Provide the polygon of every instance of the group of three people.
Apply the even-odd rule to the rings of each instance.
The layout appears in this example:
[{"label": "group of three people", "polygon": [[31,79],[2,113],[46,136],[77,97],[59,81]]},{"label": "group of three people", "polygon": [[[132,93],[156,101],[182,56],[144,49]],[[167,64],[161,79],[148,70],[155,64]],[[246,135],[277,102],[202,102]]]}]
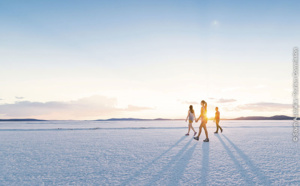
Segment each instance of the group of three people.
[{"label": "group of three people", "polygon": [[[186,121],[189,119],[188,132],[186,135],[188,136],[191,128],[194,132],[194,139],[198,141],[202,131],[202,127],[205,131],[206,139],[202,141],[207,142],[209,142],[208,134],[206,125],[208,120],[207,115],[207,104],[203,99],[201,102],[201,112],[199,118],[196,118],[194,110],[192,105],[190,105]],[[215,108],[216,111],[214,120],[216,123],[216,125],[217,129],[215,133],[218,133],[219,128],[223,133],[223,129],[219,126],[220,116],[220,112],[218,111],[218,107]],[[194,129],[192,125],[193,121],[198,122],[199,119],[201,119],[201,123],[199,128],[199,132],[197,136],[196,137],[197,132]]]}]

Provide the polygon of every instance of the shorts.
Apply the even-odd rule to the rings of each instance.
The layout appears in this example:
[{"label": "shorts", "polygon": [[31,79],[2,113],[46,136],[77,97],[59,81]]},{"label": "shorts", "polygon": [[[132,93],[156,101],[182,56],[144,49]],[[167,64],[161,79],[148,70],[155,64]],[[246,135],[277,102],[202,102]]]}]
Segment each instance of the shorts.
[{"label": "shorts", "polygon": [[207,123],[208,122],[208,118],[206,117],[204,118],[202,118],[201,121],[203,123]]},{"label": "shorts", "polygon": [[193,120],[189,120],[189,123],[193,123]]}]

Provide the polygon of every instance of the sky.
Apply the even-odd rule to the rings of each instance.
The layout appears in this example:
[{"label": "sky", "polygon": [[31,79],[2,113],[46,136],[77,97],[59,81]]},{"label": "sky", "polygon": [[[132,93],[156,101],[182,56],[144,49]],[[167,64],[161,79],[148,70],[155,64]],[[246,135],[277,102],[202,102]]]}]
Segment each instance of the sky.
[{"label": "sky", "polygon": [[193,105],[197,116],[200,112],[200,101],[205,100],[208,104],[208,117],[214,116],[214,108],[218,105],[222,118],[232,118],[244,116],[257,116],[292,115],[292,48],[299,45],[300,16],[299,1],[245,1],[206,1],[202,0],[168,1],[155,0],[99,1],[54,0],[50,1],[11,1],[5,0],[0,2],[0,77],[1,81],[0,104],[0,118],[27,118],[68,120],[73,119],[83,120],[115,118],[161,118],[184,119],[187,114],[189,105]]}]

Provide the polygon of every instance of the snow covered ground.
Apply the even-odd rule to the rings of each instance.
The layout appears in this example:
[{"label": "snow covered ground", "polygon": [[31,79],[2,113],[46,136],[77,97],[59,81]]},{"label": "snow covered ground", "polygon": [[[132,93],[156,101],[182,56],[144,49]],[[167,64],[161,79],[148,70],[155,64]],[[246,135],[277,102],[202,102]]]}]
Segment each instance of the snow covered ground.
[{"label": "snow covered ground", "polygon": [[[193,140],[191,136],[183,136],[187,131],[187,124],[183,121],[116,121],[112,122],[78,121],[45,121],[43,122],[0,122],[0,185],[190,185],[194,184],[199,185],[300,185],[300,153],[299,143],[292,142],[292,121],[220,121],[225,131],[221,134],[213,134],[216,125],[209,120],[208,126],[210,143],[203,143],[204,133],[200,136],[200,141]],[[194,124],[197,131],[199,124]]]}]

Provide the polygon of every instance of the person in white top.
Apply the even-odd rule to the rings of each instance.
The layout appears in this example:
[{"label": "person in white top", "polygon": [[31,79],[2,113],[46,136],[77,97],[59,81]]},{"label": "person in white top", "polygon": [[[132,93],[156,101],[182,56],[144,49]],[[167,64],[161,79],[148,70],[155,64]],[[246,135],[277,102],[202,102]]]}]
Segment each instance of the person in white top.
[{"label": "person in white top", "polygon": [[196,118],[194,110],[192,105],[190,105],[189,108],[188,114],[185,121],[186,121],[186,123],[189,118],[188,133],[185,135],[188,136],[189,134],[191,128],[194,132],[194,137],[197,133],[194,129],[192,125],[193,122]]}]

